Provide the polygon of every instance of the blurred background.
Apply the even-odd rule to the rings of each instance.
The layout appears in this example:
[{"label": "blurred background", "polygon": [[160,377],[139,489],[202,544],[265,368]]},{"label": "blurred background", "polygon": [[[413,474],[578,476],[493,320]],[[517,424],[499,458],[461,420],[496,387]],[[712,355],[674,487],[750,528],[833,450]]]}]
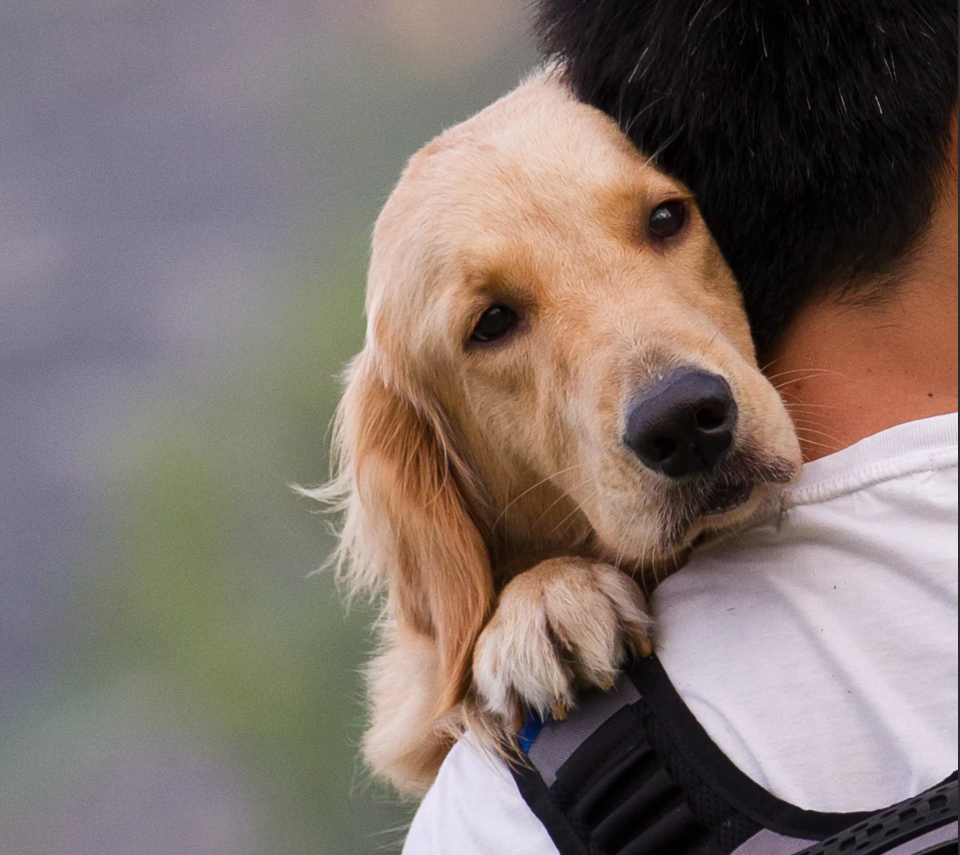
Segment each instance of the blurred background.
[{"label": "blurred background", "polygon": [[362,296],[370,226],[407,157],[430,138],[510,89],[535,63],[524,0],[0,0],[0,855],[352,855],[397,850],[410,811],[388,792],[370,785],[355,759],[363,718],[358,667],[371,647],[369,607],[346,610],[327,575],[310,575],[332,548],[324,520],[286,485],[325,480],[328,427],[338,395],[336,374],[362,343]]}]

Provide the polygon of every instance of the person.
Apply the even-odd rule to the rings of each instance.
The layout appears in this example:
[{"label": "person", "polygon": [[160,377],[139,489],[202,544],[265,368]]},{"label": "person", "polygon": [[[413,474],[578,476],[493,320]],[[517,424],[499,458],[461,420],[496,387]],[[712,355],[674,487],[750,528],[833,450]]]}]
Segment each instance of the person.
[{"label": "person", "polygon": [[[780,799],[809,811],[875,811],[915,795],[949,776],[957,766],[957,398],[958,375],[957,8],[950,0],[809,0],[805,3],[772,3],[767,0],[541,0],[538,32],[547,54],[562,60],[577,96],[614,116],[638,146],[692,188],[714,235],[739,281],[761,359],[792,409],[807,461],[801,479],[787,491],[780,516],[763,521],[735,540],[706,545],[652,595],[658,657],[680,697],[715,743],[746,776]],[[553,855],[559,850],[523,799],[509,770],[468,735],[454,747],[413,820],[404,855]]]}]

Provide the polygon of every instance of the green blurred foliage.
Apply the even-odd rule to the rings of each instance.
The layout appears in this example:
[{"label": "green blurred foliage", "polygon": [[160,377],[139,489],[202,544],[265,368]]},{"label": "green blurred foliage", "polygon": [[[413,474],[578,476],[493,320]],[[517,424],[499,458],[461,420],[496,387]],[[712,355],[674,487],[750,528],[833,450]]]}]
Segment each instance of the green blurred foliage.
[{"label": "green blurred foliage", "polygon": [[338,57],[318,59],[301,82],[303,105],[290,129],[319,170],[338,152],[342,180],[276,256],[276,275],[284,309],[223,356],[223,362],[161,388],[115,454],[108,509],[85,559],[59,682],[22,701],[9,718],[17,735],[0,746],[0,795],[5,803],[41,801],[79,771],[131,743],[165,739],[216,759],[239,776],[254,811],[255,852],[359,855],[396,847],[411,811],[388,792],[369,784],[355,757],[364,722],[360,668],[373,643],[369,629],[375,608],[361,603],[347,612],[328,574],[311,574],[332,548],[327,523],[289,489],[289,482],[318,483],[326,478],[328,430],[339,392],[336,375],[362,343],[364,274],[371,223],[407,156],[435,134],[511,87],[534,60],[520,31],[466,70],[424,73],[382,44],[349,43]]}]

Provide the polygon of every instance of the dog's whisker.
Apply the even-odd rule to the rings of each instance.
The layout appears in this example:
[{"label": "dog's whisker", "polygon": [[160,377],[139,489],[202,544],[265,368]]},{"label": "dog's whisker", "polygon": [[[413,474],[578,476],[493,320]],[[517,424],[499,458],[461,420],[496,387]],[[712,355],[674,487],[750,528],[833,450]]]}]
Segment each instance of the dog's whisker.
[{"label": "dog's whisker", "polygon": [[[582,507],[578,504],[574,509],[555,525],[550,534],[556,534],[562,526],[578,513],[582,512]],[[598,486],[587,499],[589,501],[596,497],[599,493],[599,488]]]},{"label": "dog's whisker", "polygon": [[818,427],[823,427],[830,422],[825,423],[822,418],[822,414],[818,413],[798,412],[800,413],[790,413],[791,419],[795,425],[810,425]]},{"label": "dog's whisker", "polygon": [[838,405],[818,404],[795,401],[785,401],[784,404],[787,409],[792,412],[795,409],[839,410],[845,409]]},{"label": "dog's whisker", "polygon": [[[843,408],[835,405],[829,405],[810,403],[797,393],[800,390],[790,390],[789,385],[784,385],[777,388],[785,407],[807,407],[821,409],[841,409]],[[789,383],[794,381],[786,381]]]},{"label": "dog's whisker", "polygon": [[[655,590],[663,580],[661,577],[661,561],[654,562],[652,554],[653,552],[652,545],[649,550],[652,556],[647,560],[645,555],[646,562],[653,567],[653,575],[655,584],[653,589]],[[648,591],[647,597],[652,596],[653,591]],[[676,554],[674,553],[671,557],[676,561]]]},{"label": "dog's whisker", "polygon": [[838,372],[826,371],[812,371],[808,373],[779,380],[779,382],[771,382],[775,389],[780,390],[792,385],[826,377],[845,377]]},{"label": "dog's whisker", "polygon": [[[802,417],[792,417],[793,426],[795,430],[804,429],[811,430],[815,430],[823,432],[828,426],[828,425],[819,420],[813,418],[800,416]],[[838,437],[834,436],[830,439],[838,439]]]},{"label": "dog's whisker", "polygon": [[[531,530],[541,523],[549,512],[559,503],[565,499],[570,499],[574,501],[572,496],[570,496],[568,492],[564,491],[545,508],[540,515],[531,526]],[[593,475],[589,475],[578,483],[574,489],[579,489],[589,483],[593,479]]]},{"label": "dog's whisker", "polygon": [[[761,372],[772,385],[776,385],[774,381],[786,377],[793,377],[789,382],[796,382],[825,375],[829,375],[841,377],[846,377],[850,376],[833,368],[821,367],[807,367],[790,369],[771,374],[767,372],[778,362],[784,357],[778,357],[763,365],[760,369]],[[810,375],[808,376],[794,377],[792,375]]]},{"label": "dog's whisker", "polygon": [[820,448],[829,453],[835,453],[843,449],[843,444],[834,442],[815,440],[809,437],[801,437],[800,440],[802,446],[810,446]]},{"label": "dog's whisker", "polygon": [[494,521],[490,529],[494,531],[499,523],[510,509],[512,507],[531,492],[541,486],[549,482],[554,478],[583,467],[587,464],[577,464],[572,466],[559,470],[543,478],[525,490],[508,502]]},{"label": "dog's whisker", "polygon": [[822,430],[816,426],[812,426],[808,423],[801,423],[796,426],[798,435],[815,435],[820,436],[832,442],[842,445],[843,440],[830,432]]},{"label": "dog's whisker", "polygon": [[795,393],[789,390],[798,383],[807,382],[810,380],[821,379],[828,374],[819,374],[801,378],[797,378],[784,381],[778,384],[772,384],[774,388],[782,398],[787,395],[794,395],[795,402],[800,403],[800,399],[796,397]]},{"label": "dog's whisker", "polygon": [[798,431],[798,438],[802,444],[817,441],[830,444],[834,451],[838,451],[845,447],[844,442],[836,437],[824,432],[810,430],[803,432]]},{"label": "dog's whisker", "polygon": [[771,374],[765,375],[767,380],[771,382],[782,377],[790,376],[796,374],[805,374],[811,372],[816,372],[830,370],[832,369],[815,368],[811,368],[799,368],[791,369]]},{"label": "dog's whisker", "polygon": [[815,446],[819,448],[822,448],[832,453],[834,453],[841,450],[842,446],[835,444],[830,444],[804,438],[801,439],[802,444],[810,446]]},{"label": "dog's whisker", "polygon": [[779,378],[796,374],[801,374],[810,372],[835,374],[839,376],[847,376],[840,372],[834,369],[818,367],[806,367],[786,370],[772,375],[766,375],[769,382]]},{"label": "dog's whisker", "polygon": [[[649,596],[647,573],[645,569],[645,552],[646,544],[641,547],[639,562],[641,569],[639,583],[644,593],[644,596],[648,598]],[[622,556],[623,549],[621,549],[618,556]],[[619,565],[617,565],[619,570],[623,568]],[[637,518],[634,515],[634,520]]]},{"label": "dog's whisker", "polygon": [[788,372],[773,378],[768,378],[768,380],[778,392],[792,385],[800,384],[812,380],[821,379],[825,377],[837,377],[847,379],[849,376],[843,373],[826,369],[816,370],[811,369],[806,373],[800,373],[799,371],[795,374]]},{"label": "dog's whisker", "polygon": [[819,422],[805,419],[800,419],[795,421],[795,429],[799,432],[817,434],[824,436],[829,439],[838,442],[842,442],[841,438],[829,433],[828,431],[823,430],[824,425]]},{"label": "dog's whisker", "polygon": [[[622,541],[618,548],[616,556],[613,563],[618,570],[622,570],[621,562],[622,562],[625,550],[625,545]],[[634,524],[637,518],[637,511],[634,510],[626,530],[632,530]]]},{"label": "dog's whisker", "polygon": [[785,357],[780,356],[772,359],[760,367],[760,371],[765,375],[768,373],[766,372]]}]

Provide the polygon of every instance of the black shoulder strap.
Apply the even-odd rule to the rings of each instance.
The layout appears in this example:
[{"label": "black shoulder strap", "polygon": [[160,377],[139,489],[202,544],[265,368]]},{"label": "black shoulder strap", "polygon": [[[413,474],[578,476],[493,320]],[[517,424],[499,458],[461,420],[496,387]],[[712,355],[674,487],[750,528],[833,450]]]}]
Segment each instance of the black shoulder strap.
[{"label": "black shoulder strap", "polygon": [[550,834],[561,855],[831,855],[918,855],[939,852],[942,845],[956,846],[957,794],[956,776],[934,790],[879,814],[837,814],[806,811],[777,799],[746,776],[717,748],[675,691],[658,660],[651,658],[633,663],[612,691],[586,693],[566,721],[538,724],[521,735],[529,763],[516,765],[513,773],[523,797]]}]

